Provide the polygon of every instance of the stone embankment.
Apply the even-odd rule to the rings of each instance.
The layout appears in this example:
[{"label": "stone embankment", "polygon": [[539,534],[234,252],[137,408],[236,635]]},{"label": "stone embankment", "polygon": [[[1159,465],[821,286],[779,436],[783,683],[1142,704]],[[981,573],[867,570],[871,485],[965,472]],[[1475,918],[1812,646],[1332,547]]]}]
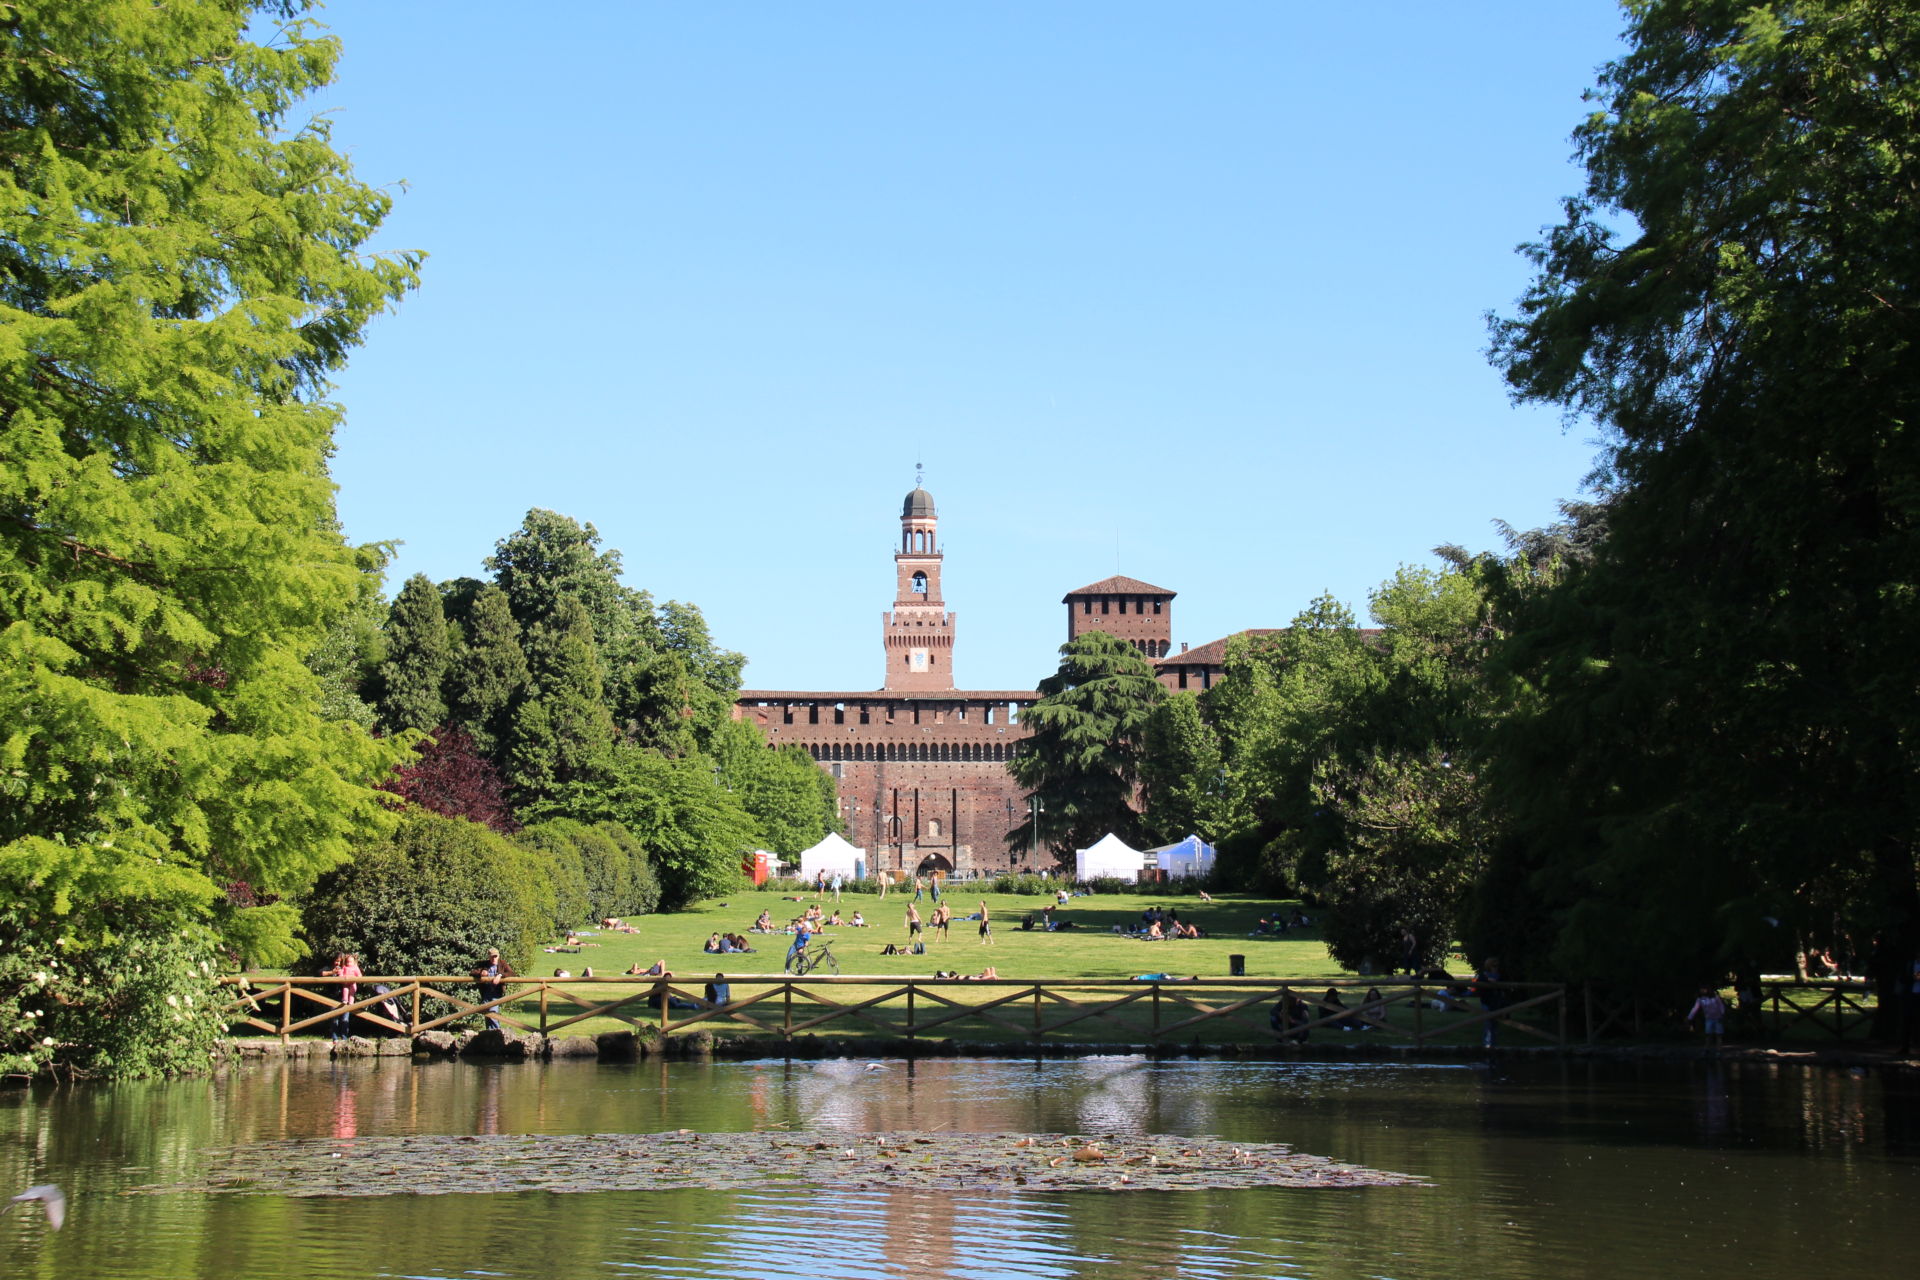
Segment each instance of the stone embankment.
[{"label": "stone embankment", "polygon": [[718,1036],[702,1031],[666,1037],[619,1030],[592,1036],[546,1036],[491,1030],[422,1033],[413,1037],[326,1039],[241,1038],[223,1042],[228,1062],[368,1058],[406,1058],[415,1061],[535,1062],[560,1061],[633,1062],[648,1058],[764,1058],[1035,1057],[1078,1057],[1093,1054],[1133,1053],[1147,1056],[1277,1060],[1483,1060],[1488,1057],[1561,1055],[1574,1058],[1696,1060],[1712,1057],[1725,1062],[1920,1069],[1920,1060],[1890,1048],[1867,1045],[1788,1048],[1732,1045],[1711,1056],[1696,1044],[1611,1042],[1593,1045],[1417,1048],[1384,1044],[1244,1045],[1202,1044],[1047,1043],[1043,1045],[886,1037],[844,1038],[798,1036],[787,1042],[747,1036]]}]

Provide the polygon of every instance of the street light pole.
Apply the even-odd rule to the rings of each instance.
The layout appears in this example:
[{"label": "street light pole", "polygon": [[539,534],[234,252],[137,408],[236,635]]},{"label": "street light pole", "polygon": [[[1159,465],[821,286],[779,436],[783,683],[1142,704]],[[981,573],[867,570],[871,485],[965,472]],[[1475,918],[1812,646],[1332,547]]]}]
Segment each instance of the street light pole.
[{"label": "street light pole", "polygon": [[1029,803],[1032,810],[1032,835],[1030,843],[1029,856],[1030,862],[1037,861],[1038,839],[1038,826],[1040,814],[1044,811],[1044,806],[1037,795],[1029,797]]}]

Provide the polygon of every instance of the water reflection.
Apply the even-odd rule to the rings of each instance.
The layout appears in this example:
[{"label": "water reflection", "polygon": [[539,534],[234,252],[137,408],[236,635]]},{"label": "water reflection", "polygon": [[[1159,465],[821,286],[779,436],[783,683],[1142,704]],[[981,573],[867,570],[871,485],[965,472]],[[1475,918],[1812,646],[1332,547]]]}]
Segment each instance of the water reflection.
[{"label": "water reflection", "polygon": [[[480,1067],[381,1060],[250,1069],[220,1080],[0,1094],[0,1187],[57,1181],[73,1195],[72,1228],[51,1236],[40,1219],[0,1216],[0,1273],[43,1277],[496,1276],[948,1277],[1423,1277],[1662,1276],[1682,1262],[1704,1272],[1799,1279],[1810,1273],[1901,1274],[1920,1197],[1920,1084],[1911,1077],[1719,1063],[1607,1063],[1576,1060],[1464,1065],[1224,1063],[1100,1057],[1041,1061],[936,1060],[885,1065],[768,1062]],[[211,1151],[272,1138],[339,1140],[383,1134],[653,1132],[680,1128],[813,1130],[851,1137],[878,1130],[1200,1134],[1291,1143],[1296,1149],[1431,1178],[1428,1189],[973,1196],[871,1192],[639,1193],[407,1196],[362,1200],[116,1195],[125,1186],[189,1178]]]}]

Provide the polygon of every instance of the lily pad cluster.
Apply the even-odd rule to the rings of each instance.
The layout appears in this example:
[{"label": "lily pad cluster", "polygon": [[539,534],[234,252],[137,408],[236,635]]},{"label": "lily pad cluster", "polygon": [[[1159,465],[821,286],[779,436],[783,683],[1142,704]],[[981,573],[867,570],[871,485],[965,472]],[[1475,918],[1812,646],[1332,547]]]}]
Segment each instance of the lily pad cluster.
[{"label": "lily pad cluster", "polygon": [[681,1130],[654,1134],[460,1136],[410,1135],[268,1141],[209,1153],[205,1174],[191,1181],[135,1187],[131,1194],[201,1193],[318,1197],[476,1193],[630,1191],[685,1189],[763,1190],[771,1183],[813,1188],[999,1192],[1042,1191],[1208,1190],[1277,1187],[1323,1188],[1420,1185],[1422,1179],[1294,1152],[1284,1145],[1162,1135],[1097,1138],[1062,1134],[919,1132],[862,1133],[769,1131],[708,1133]]}]

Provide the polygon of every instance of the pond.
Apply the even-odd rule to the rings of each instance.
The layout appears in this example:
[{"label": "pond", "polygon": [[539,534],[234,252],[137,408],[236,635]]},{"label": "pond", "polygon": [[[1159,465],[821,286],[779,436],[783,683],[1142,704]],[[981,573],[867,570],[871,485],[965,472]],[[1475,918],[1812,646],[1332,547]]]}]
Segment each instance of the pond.
[{"label": "pond", "polygon": [[[1529,1058],[1423,1063],[1242,1062],[1111,1057],[1042,1060],[936,1059],[911,1063],[667,1062],[485,1066],[386,1059],[254,1066],[215,1080],[19,1091],[0,1096],[0,1188],[57,1182],[70,1194],[67,1227],[51,1233],[37,1205],[0,1217],[0,1274],[39,1277],[736,1277],[928,1278],[1039,1277],[1658,1277],[1678,1270],[1764,1278],[1908,1273],[1920,1214],[1920,1080],[1915,1075],[1766,1065]],[[1418,1185],[1208,1190],[929,1190],[782,1181],[707,1188],[326,1196],[135,1190],[191,1184],[237,1154],[352,1156],[372,1140],[406,1136],[427,1154],[466,1140],[560,1155],[581,1134],[670,1134],[793,1135],[837,1150],[879,1134],[983,1134],[1075,1134],[1123,1147],[1159,1135],[1269,1144],[1420,1179]]]}]

